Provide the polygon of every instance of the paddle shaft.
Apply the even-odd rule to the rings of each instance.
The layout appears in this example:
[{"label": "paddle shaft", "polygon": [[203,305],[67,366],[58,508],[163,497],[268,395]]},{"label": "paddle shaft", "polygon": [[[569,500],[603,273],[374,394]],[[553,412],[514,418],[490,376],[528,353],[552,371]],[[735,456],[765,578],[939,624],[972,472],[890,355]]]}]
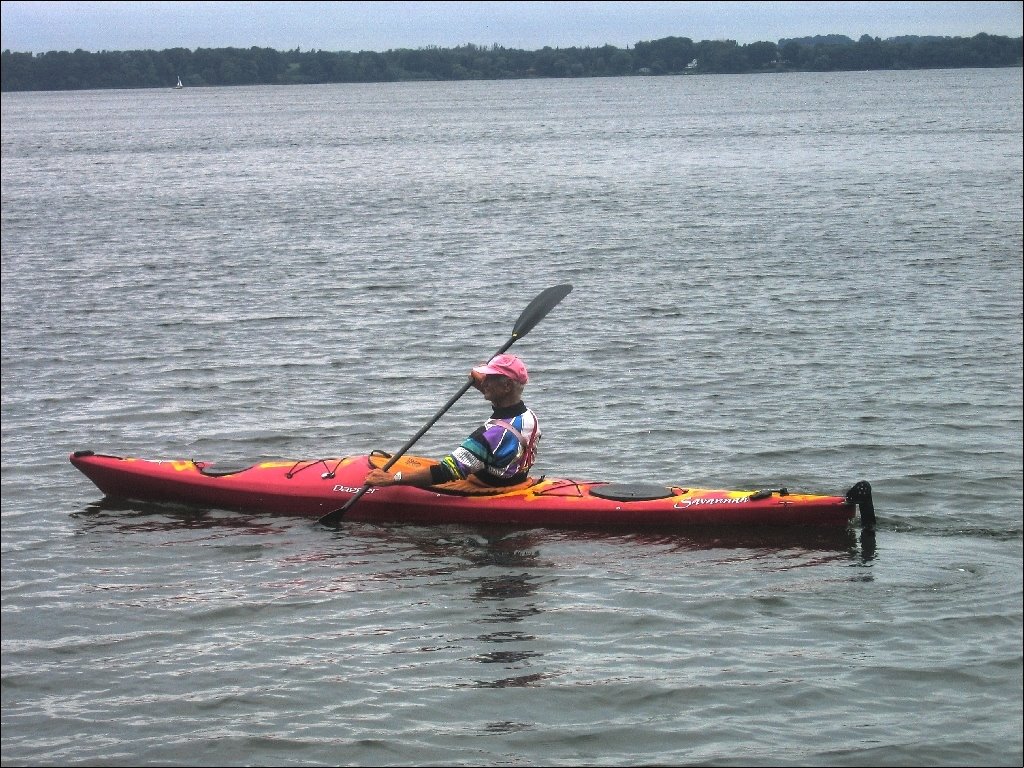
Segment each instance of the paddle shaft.
[{"label": "paddle shaft", "polygon": [[[567,284],[552,287],[547,289],[537,296],[523,312],[518,320],[510,338],[492,355],[492,359],[508,350],[516,341],[527,333],[556,305],[572,290],[572,286]],[[471,377],[460,389],[419,431],[390,458],[382,468],[388,471],[460,398],[474,385]],[[364,483],[360,489],[340,508],[321,517],[318,522],[330,526],[336,526],[348,510],[369,490],[370,486]]]}]

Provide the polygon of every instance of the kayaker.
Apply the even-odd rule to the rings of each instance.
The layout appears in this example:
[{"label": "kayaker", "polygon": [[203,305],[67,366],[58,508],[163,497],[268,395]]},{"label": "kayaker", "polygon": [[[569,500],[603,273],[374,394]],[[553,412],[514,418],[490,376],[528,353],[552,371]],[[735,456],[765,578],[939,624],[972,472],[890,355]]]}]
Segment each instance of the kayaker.
[{"label": "kayaker", "polygon": [[487,363],[473,368],[471,372],[473,384],[493,406],[492,416],[456,449],[428,468],[391,474],[378,468],[372,469],[364,480],[367,486],[410,485],[420,487],[443,486],[444,490],[473,493],[492,493],[528,482],[528,472],[534,461],[541,432],[536,415],[523,402],[522,395],[529,378],[527,367],[516,355],[501,353]]}]

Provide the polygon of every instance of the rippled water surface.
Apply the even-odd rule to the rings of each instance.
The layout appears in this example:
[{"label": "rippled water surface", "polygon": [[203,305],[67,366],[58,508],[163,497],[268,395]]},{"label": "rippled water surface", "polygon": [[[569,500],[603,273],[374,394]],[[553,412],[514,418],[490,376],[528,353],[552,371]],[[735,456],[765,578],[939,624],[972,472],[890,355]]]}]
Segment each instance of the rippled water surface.
[{"label": "rippled water surface", "polygon": [[[1022,70],[995,70],[2,94],[2,141],[2,761],[4,765],[1020,765],[1022,761]],[[503,344],[521,310],[543,287],[568,282],[576,289],[516,347],[532,369],[527,399],[545,424],[539,465],[547,475],[841,493],[863,477],[874,485],[877,531],[640,533],[347,524],[335,533],[308,520],[108,501],[66,461],[71,450],[232,462],[396,450],[460,387],[466,370]],[[487,411],[469,394],[415,446],[429,456],[449,450]]]}]

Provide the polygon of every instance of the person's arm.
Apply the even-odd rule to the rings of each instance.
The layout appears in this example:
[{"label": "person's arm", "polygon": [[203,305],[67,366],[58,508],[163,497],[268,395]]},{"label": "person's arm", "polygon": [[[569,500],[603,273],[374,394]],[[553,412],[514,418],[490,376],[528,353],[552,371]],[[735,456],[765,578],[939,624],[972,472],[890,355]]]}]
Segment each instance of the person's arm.
[{"label": "person's arm", "polygon": [[488,453],[489,447],[484,436],[485,428],[481,427],[466,439],[460,447],[440,460],[437,464],[424,469],[390,474],[378,468],[371,469],[364,481],[370,487],[384,487],[394,485],[407,485],[424,488],[465,478],[485,466],[484,458]]},{"label": "person's arm", "polygon": [[364,481],[366,485],[373,487],[384,487],[394,485],[408,485],[418,487],[428,487],[433,484],[433,480],[430,468],[412,471],[400,471],[393,474],[378,468],[374,468],[367,475]]}]

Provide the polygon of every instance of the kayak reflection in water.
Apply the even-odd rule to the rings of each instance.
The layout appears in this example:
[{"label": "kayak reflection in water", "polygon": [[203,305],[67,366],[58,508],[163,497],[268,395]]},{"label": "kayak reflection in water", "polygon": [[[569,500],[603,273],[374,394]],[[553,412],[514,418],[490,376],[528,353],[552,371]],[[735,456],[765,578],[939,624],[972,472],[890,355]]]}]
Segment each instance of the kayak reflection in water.
[{"label": "kayak reflection in water", "polygon": [[494,407],[491,416],[458,447],[436,464],[424,469],[391,474],[381,469],[372,469],[363,481],[370,487],[405,485],[420,487],[441,486],[446,490],[482,494],[500,492],[530,483],[528,473],[534,462],[541,432],[536,415],[523,403],[522,394],[528,380],[528,371],[522,360],[512,354],[499,354],[485,364],[471,369],[473,384]]}]

